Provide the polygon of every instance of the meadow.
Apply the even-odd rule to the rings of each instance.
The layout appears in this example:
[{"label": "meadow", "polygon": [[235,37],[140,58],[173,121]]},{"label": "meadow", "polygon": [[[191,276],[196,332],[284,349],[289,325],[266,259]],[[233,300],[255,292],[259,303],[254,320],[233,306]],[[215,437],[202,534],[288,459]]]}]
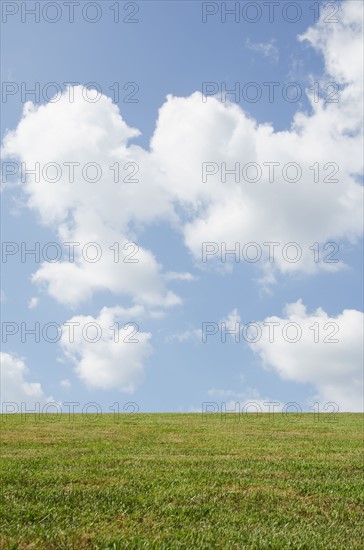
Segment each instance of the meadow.
[{"label": "meadow", "polygon": [[6,549],[245,549],[363,549],[364,530],[363,497],[363,414],[337,414],[334,419],[328,415],[299,414],[283,415],[277,413],[245,416],[211,414],[203,418],[201,414],[138,414],[115,419],[111,413],[99,416],[61,415],[37,418],[33,415],[3,415],[1,421],[1,548]]}]

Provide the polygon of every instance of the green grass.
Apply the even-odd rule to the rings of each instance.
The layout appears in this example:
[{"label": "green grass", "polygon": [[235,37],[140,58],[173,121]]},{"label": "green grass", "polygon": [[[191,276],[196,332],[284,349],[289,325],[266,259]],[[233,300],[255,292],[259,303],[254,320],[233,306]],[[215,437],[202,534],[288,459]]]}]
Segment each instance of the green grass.
[{"label": "green grass", "polygon": [[71,422],[67,415],[59,415],[57,422],[35,419],[33,414],[22,421],[19,415],[2,416],[2,475],[1,548],[68,549],[214,549],[344,549],[363,548],[363,414],[338,414],[334,423],[322,414],[316,422],[312,414],[284,416],[237,417],[229,414],[224,422],[219,415],[210,415],[204,423],[200,414],[138,414],[115,423],[112,415],[104,415],[94,422],[77,414]]}]

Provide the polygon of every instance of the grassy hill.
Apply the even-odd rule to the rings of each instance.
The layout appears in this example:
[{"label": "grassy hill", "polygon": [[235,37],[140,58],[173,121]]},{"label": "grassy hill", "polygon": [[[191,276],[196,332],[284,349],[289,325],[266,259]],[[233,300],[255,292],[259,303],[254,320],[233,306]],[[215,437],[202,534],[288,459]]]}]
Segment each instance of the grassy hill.
[{"label": "grassy hill", "polygon": [[241,417],[231,414],[224,419],[217,413],[204,418],[199,414],[151,414],[123,415],[117,422],[111,413],[100,416],[62,415],[39,419],[31,415],[2,415],[2,457],[1,548],[68,549],[150,549],[244,549],[334,549],[363,548],[363,414],[338,414],[335,421],[329,415],[295,414],[284,416],[277,414]]}]

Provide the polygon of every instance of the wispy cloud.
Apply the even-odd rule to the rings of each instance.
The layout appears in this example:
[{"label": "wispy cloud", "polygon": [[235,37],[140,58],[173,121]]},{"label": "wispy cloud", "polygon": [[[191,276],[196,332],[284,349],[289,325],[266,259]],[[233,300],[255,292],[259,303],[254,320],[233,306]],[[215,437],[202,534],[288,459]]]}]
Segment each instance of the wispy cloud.
[{"label": "wispy cloud", "polygon": [[188,281],[192,281],[196,279],[197,278],[190,273],[188,272],[177,272],[171,271],[166,273],[164,277],[167,281],[171,280]]},{"label": "wispy cloud", "polygon": [[199,341],[201,342],[202,337],[202,333],[201,329],[194,329],[192,330],[186,330],[186,331],[170,335],[166,337],[166,342],[177,341],[181,343],[183,342],[190,341]]},{"label": "wispy cloud", "polygon": [[38,306],[39,300],[37,297],[32,297],[28,303],[28,308],[30,309],[34,309]]},{"label": "wispy cloud", "polygon": [[279,58],[279,51],[276,45],[275,39],[272,39],[268,42],[255,43],[251,42],[249,38],[246,38],[245,45],[247,49],[263,54],[264,57],[270,57],[273,61],[278,62]]}]

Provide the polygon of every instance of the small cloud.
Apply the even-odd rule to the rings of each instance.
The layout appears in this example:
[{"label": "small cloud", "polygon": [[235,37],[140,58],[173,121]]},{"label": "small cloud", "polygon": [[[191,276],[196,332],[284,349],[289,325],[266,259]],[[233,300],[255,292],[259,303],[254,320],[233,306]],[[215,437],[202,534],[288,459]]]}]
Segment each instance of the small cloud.
[{"label": "small cloud", "polygon": [[2,303],[6,302],[6,297],[5,293],[1,288],[0,295],[0,302]]},{"label": "small cloud", "polygon": [[39,302],[39,299],[36,297],[32,297],[29,302],[28,304],[28,308],[30,309],[34,309],[38,306]]},{"label": "small cloud", "polygon": [[267,264],[264,269],[264,275],[256,280],[260,288],[259,289],[259,295],[262,296],[267,295],[271,295],[273,294],[272,290],[272,286],[276,284],[277,284],[276,274],[272,271],[268,264]]},{"label": "small cloud", "polygon": [[164,318],[166,314],[165,311],[161,310],[152,310],[149,312],[149,316],[153,319],[159,319]]},{"label": "small cloud", "polygon": [[[196,329],[190,329],[167,336],[164,341],[168,342],[177,341],[181,343],[188,341],[198,341],[203,342],[203,331],[200,327],[199,329],[195,328]],[[239,331],[241,318],[236,307],[227,315],[227,317],[220,320],[219,325],[224,322],[226,327],[226,331]],[[234,334],[231,334],[231,337],[234,338]]]},{"label": "small cloud", "polygon": [[207,392],[210,397],[219,398],[228,398],[228,397],[232,398],[236,398],[240,399],[244,398],[244,394],[240,393],[238,393],[232,390],[229,390],[217,389],[214,388],[209,390]]},{"label": "small cloud", "polygon": [[165,280],[171,280],[188,281],[192,281],[196,279],[191,273],[187,272],[179,272],[169,271],[171,272],[167,272],[164,276]]},{"label": "small cloud", "polygon": [[181,343],[184,342],[192,340],[198,341],[197,340],[201,341],[202,337],[202,333],[201,329],[194,329],[192,330],[187,330],[183,332],[177,333],[166,337],[166,342],[170,342],[176,340]]},{"label": "small cloud", "polygon": [[21,405],[25,403],[26,408],[34,408],[36,403],[43,406],[48,402],[54,402],[53,396],[47,397],[45,394],[42,385],[38,382],[28,381],[29,370],[23,358],[13,354],[2,352],[0,353],[1,371],[1,402],[7,412],[19,412]]},{"label": "small cloud", "polygon": [[[216,403],[221,411],[228,412],[272,412],[270,411],[278,412],[283,410],[284,404],[279,400],[268,397],[263,397],[256,388],[247,387],[244,392],[237,392],[233,390],[216,389],[216,388],[211,389],[207,392],[210,397],[218,400],[220,402]],[[221,403],[220,400],[224,400]]]},{"label": "small cloud", "polygon": [[245,45],[247,49],[263,54],[264,57],[269,57],[276,62],[279,60],[279,51],[276,45],[276,42],[274,38],[268,42],[256,43],[252,43],[248,37],[245,42]]},{"label": "small cloud", "polygon": [[224,322],[226,326],[226,329],[230,331],[239,330],[240,326],[241,318],[238,312],[237,308],[234,308],[228,315],[225,319],[224,317],[220,322],[220,325]]},{"label": "small cloud", "polygon": [[[62,327],[62,336],[60,340],[60,344],[65,357],[75,365],[75,372],[79,379],[90,388],[96,388],[106,390],[110,389],[117,390],[127,393],[132,393],[144,379],[145,362],[153,350],[151,343],[151,333],[139,331],[137,324],[131,324],[130,316],[132,311],[136,316],[141,309],[137,306],[130,308],[117,307],[103,307],[97,318],[90,315],[78,315],[71,318],[67,323],[75,323],[75,329],[73,333],[73,338],[69,338],[69,332],[66,328],[66,322]],[[97,329],[99,336],[97,340],[86,340],[84,336],[84,327],[91,322]]]},{"label": "small cloud", "polygon": [[64,379],[60,381],[60,386],[63,388],[67,389],[71,388],[71,383],[68,379]]}]

